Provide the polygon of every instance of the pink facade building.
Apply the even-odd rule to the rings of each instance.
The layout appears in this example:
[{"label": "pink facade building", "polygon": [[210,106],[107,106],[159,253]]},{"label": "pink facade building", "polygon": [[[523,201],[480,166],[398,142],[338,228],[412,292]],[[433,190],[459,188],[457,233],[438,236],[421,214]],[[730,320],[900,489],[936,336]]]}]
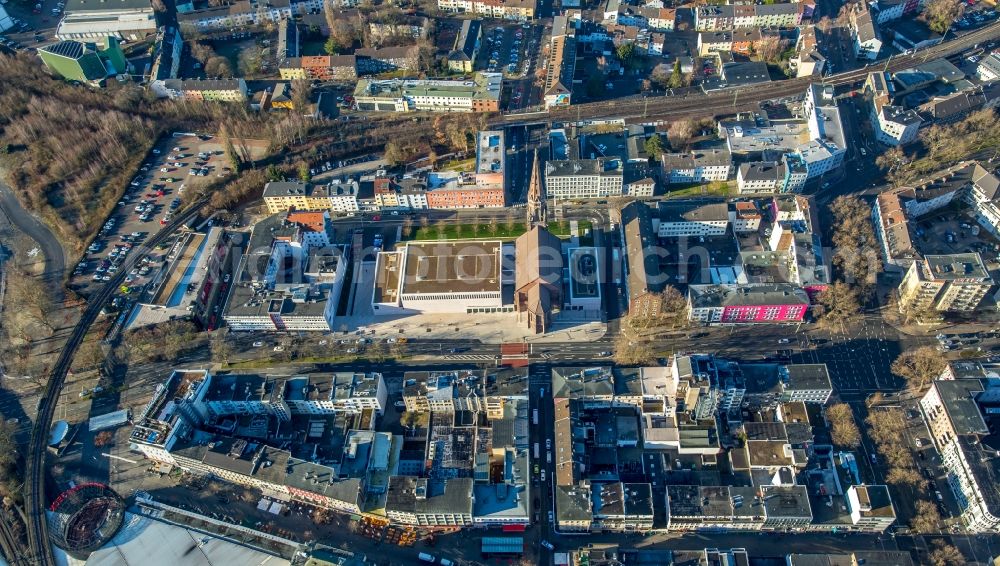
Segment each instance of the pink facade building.
[{"label": "pink facade building", "polygon": [[803,321],[810,303],[807,293],[799,286],[791,284],[767,284],[765,285],[693,285],[689,287],[688,302],[690,320],[708,324],[754,324],[797,323]]}]

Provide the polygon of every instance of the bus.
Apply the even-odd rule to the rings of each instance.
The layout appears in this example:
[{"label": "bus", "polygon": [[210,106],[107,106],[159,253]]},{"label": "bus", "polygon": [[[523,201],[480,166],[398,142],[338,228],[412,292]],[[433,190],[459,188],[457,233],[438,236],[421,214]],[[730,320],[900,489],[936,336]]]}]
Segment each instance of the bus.
[{"label": "bus", "polygon": [[534,457],[536,461],[540,458],[540,454],[539,443],[535,442],[537,443],[534,443]]},{"label": "bus", "polygon": [[538,409],[534,409],[533,412],[532,417],[533,421],[533,425],[538,425]]}]

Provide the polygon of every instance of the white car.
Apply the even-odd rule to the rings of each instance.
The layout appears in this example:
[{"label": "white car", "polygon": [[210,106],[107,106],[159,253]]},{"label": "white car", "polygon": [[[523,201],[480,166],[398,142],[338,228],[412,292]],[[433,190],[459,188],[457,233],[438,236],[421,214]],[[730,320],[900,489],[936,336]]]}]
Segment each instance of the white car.
[{"label": "white car", "polygon": [[257,341],[253,343],[253,347],[258,348],[263,346],[263,342],[261,341]]}]

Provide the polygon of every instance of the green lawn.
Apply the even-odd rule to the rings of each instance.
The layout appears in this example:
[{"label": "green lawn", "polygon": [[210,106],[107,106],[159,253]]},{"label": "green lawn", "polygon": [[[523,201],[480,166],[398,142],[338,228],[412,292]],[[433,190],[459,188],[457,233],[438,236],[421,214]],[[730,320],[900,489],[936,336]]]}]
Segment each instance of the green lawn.
[{"label": "green lawn", "polygon": [[728,183],[712,183],[708,184],[698,184],[686,186],[668,191],[666,196],[669,198],[685,198],[697,196],[717,196],[724,197],[733,196],[735,192],[735,188]]},{"label": "green lawn", "polygon": [[409,239],[416,240],[434,240],[477,239],[499,239],[506,240],[515,239],[526,231],[524,222],[516,222],[509,226],[503,221],[491,226],[487,223],[477,224],[446,225],[421,227],[415,229]]},{"label": "green lawn", "polygon": [[475,157],[462,160],[451,160],[446,162],[439,166],[439,170],[444,171],[457,171],[455,172],[469,171],[473,170],[475,165]]},{"label": "green lawn", "polygon": [[[408,239],[404,235],[404,240],[436,240],[491,239],[512,240],[523,234],[527,230],[524,222],[516,222],[509,225],[503,220],[494,225],[486,223],[474,224],[448,225],[420,227],[415,229]],[[558,237],[566,238],[570,237],[570,224],[567,220],[549,224],[548,230]],[[589,221],[582,220],[577,223],[581,234],[590,230],[593,224]]]}]

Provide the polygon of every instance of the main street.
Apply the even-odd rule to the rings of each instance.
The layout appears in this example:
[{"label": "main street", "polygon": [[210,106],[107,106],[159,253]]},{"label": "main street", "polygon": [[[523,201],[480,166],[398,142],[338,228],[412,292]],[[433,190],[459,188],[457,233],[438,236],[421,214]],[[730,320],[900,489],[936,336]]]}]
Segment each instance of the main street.
[{"label": "main street", "polygon": [[[759,329],[715,329],[698,338],[681,334],[658,339],[654,345],[661,354],[683,351],[716,353],[739,358],[767,355],[777,347],[778,338],[794,336],[798,344],[792,359],[828,362],[837,390],[860,397],[872,391],[891,391],[895,383],[887,368],[893,356],[912,340],[896,336],[878,320],[868,320],[858,334],[841,341],[836,337],[820,338],[826,343],[801,337],[805,335],[822,336],[822,332],[786,327]],[[507,126],[575,119],[623,118],[631,122],[709,116],[754,108],[765,100],[799,96],[813,77],[775,82],[763,86],[682,97],[641,98],[575,106],[567,110],[502,116],[493,123]],[[45,484],[44,477],[45,446],[51,421],[71,360],[90,326],[142,253],[137,253],[91,301],[55,365],[36,419],[26,460],[25,489],[29,561],[34,564],[53,564],[44,517]],[[934,58],[957,54],[979,43],[995,39],[1000,33],[1000,24],[994,24],[911,55],[900,56],[868,68],[833,75],[822,80],[829,85],[854,88],[874,69],[897,70]],[[539,360],[564,360],[579,363],[602,362],[601,352],[611,348],[607,340],[584,345],[579,343],[549,343],[532,347]],[[844,543],[828,535],[797,535],[775,547],[780,549],[809,548],[813,550],[843,548]],[[679,539],[703,548],[707,544],[726,547],[745,537],[749,541],[740,545],[757,549],[754,540],[780,541],[780,537],[690,535]],[[526,155],[529,139],[518,145],[525,153],[516,157],[514,165],[521,175],[512,191],[515,201],[522,201],[526,185],[525,172],[531,169]],[[551,405],[540,396],[545,365],[533,370],[531,403],[541,411]],[[198,203],[147,242],[146,247],[158,244],[198,211]],[[497,217],[480,211],[430,215],[450,222]],[[570,218],[601,218],[604,212],[595,208],[573,207]],[[466,355],[492,355],[497,345],[471,345]],[[852,537],[851,545],[858,548],[866,547],[865,537]],[[592,535],[587,542],[604,540],[601,535]],[[543,526],[548,536],[551,525],[543,520]],[[551,508],[549,500],[541,508]],[[657,544],[654,540],[640,544]]]}]

